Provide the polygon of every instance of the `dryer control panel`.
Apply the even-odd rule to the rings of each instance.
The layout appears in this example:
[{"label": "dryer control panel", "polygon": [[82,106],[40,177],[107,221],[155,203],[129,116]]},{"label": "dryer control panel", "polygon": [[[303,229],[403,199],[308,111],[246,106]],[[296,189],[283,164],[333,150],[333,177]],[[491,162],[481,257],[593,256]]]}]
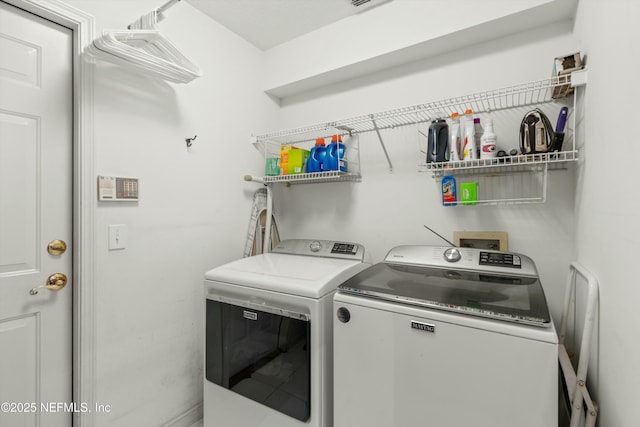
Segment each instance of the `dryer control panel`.
[{"label": "dryer control panel", "polygon": [[364,261],[364,247],[357,243],[321,240],[292,239],[281,241],[271,252],[298,255],[304,255],[320,257],[346,259],[360,261]]}]

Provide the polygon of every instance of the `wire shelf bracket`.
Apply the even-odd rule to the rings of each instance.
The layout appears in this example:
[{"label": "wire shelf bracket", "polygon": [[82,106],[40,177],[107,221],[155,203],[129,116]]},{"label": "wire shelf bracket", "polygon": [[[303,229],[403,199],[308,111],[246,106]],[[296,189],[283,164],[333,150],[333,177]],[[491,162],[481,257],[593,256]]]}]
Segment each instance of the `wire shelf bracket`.
[{"label": "wire shelf bracket", "polygon": [[393,166],[388,153],[379,129],[375,119],[372,114],[371,118],[373,126],[381,145],[383,151],[387,161],[389,165],[389,171],[393,173]]}]

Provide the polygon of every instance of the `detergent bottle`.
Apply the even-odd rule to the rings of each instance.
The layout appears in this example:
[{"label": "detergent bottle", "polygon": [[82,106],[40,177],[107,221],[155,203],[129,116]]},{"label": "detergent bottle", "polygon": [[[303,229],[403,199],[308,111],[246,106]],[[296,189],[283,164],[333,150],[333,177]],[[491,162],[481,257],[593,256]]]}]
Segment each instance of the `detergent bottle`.
[{"label": "detergent bottle", "polygon": [[316,138],[315,146],[311,148],[309,158],[307,162],[307,173],[320,172],[324,171],[325,164],[324,164],[327,152],[327,148],[325,144],[324,138]]},{"label": "detergent bottle", "polygon": [[460,133],[460,123],[459,114],[455,112],[451,114],[451,123],[449,127],[449,150],[450,152],[449,157],[449,161],[459,161],[460,159]]},{"label": "detergent bottle", "polygon": [[427,163],[438,162],[445,162],[449,160],[449,127],[445,120],[441,118],[433,119],[428,131],[428,148],[426,161]]},{"label": "detergent bottle", "polygon": [[481,144],[480,159],[493,158],[497,156],[497,150],[496,146],[497,142],[497,137],[494,132],[493,125],[493,120],[489,118],[485,129],[481,138]]},{"label": "detergent bottle", "polygon": [[442,202],[444,206],[455,206],[457,203],[456,180],[452,175],[445,175],[442,180]]},{"label": "detergent bottle", "polygon": [[345,158],[346,151],[346,147],[342,142],[342,135],[333,135],[332,140],[327,149],[327,153],[324,161],[325,166],[324,170],[338,170],[342,172],[347,172],[347,166]]},{"label": "detergent bottle", "polygon": [[475,139],[475,131],[474,122],[472,114],[472,110],[469,109],[465,111],[465,117],[466,119],[464,123],[463,134],[463,142],[462,140],[463,148],[463,160],[477,160],[478,158],[477,145]]},{"label": "detergent bottle", "polygon": [[476,145],[476,151],[477,157],[475,158],[480,158],[481,142],[481,138],[484,132],[483,126],[481,125],[480,118],[475,116],[473,120],[474,124],[474,137]]}]

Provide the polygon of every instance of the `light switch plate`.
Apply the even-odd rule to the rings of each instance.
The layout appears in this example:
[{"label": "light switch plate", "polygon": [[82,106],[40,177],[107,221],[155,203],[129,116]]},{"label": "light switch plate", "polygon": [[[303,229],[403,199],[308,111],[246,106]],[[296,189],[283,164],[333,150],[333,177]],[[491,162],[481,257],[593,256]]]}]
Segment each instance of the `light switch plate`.
[{"label": "light switch plate", "polygon": [[109,250],[116,250],[125,249],[127,245],[128,241],[127,230],[127,226],[123,224],[113,224],[108,226],[109,232]]}]

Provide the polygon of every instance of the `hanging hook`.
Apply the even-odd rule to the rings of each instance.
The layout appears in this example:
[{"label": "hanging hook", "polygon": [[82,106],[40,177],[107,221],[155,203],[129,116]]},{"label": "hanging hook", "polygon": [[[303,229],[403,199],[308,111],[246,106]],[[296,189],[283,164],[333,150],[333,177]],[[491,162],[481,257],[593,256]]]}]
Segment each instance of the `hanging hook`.
[{"label": "hanging hook", "polygon": [[191,148],[192,144],[192,143],[197,137],[197,135],[196,135],[192,138],[185,138],[185,140],[187,148]]}]

